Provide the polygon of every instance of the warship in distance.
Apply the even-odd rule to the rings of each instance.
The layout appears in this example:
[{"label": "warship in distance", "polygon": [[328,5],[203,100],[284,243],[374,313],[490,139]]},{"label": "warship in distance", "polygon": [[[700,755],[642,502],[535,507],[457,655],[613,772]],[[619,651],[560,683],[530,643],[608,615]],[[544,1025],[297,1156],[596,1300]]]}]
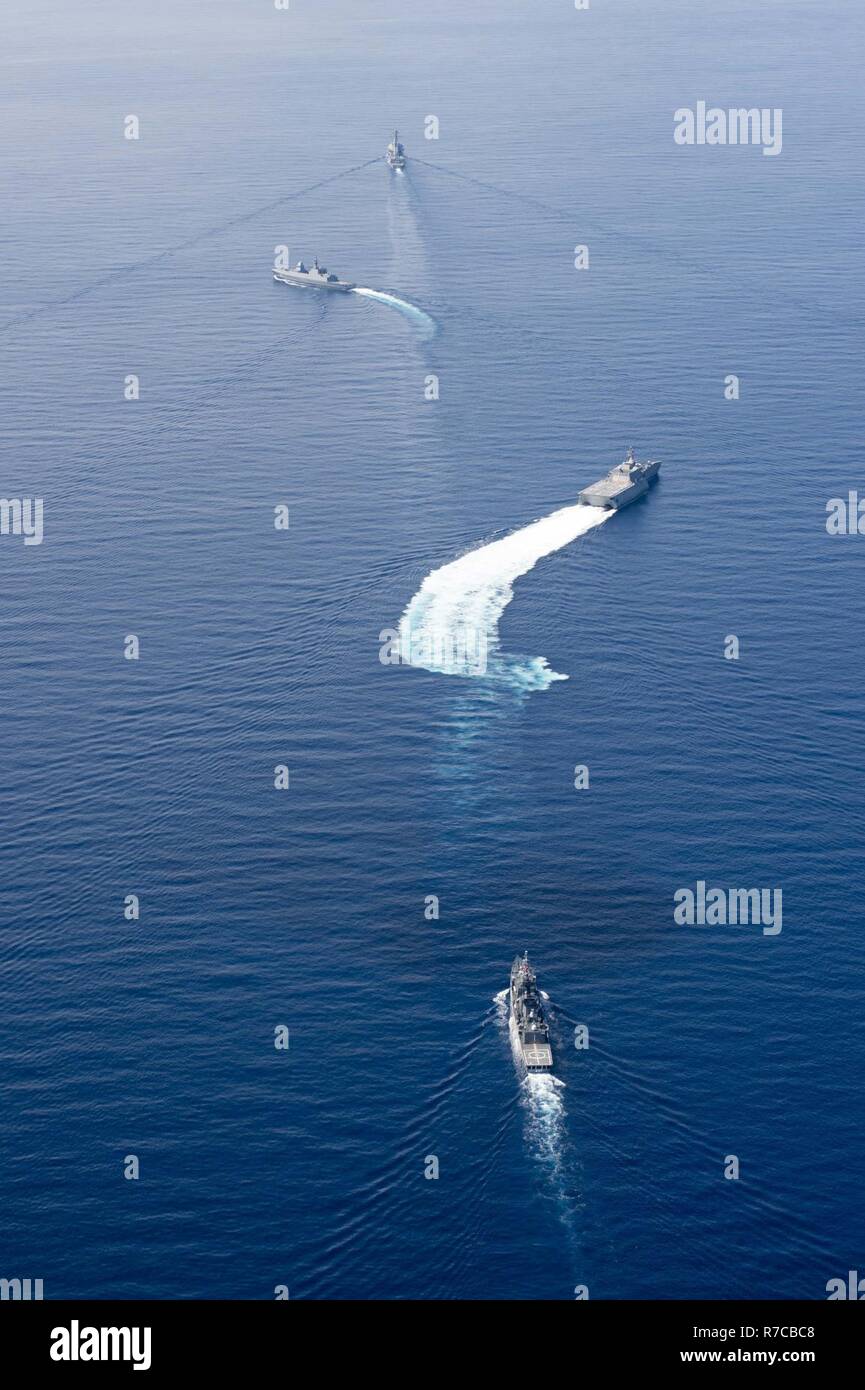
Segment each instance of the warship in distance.
[{"label": "warship in distance", "polygon": [[613,509],[621,509],[647,493],[650,485],[656,479],[661,466],[661,461],[651,460],[641,464],[635,459],[634,450],[630,446],[626,459],[597,482],[582,490],[579,495],[579,502],[585,505]]},{"label": "warship in distance", "polygon": [[512,965],[510,981],[510,1002],[511,1016],[517,1035],[521,1055],[528,1073],[544,1073],[552,1070],[553,1060],[549,1039],[549,1031],[535,974],[530,965],[527,951],[522,957],[517,956]]},{"label": "warship in distance", "polygon": [[356,288],[353,283],[340,281],[337,275],[328,272],[326,267],[320,266],[316,257],[312,268],[307,268],[301,259],[296,266],[289,270],[274,269],[273,274],[274,279],[280,282],[303,287],[309,287],[331,291],[348,292]]},{"label": "warship in distance", "polygon": [[398,132],[395,128],[392,140],[387,147],[385,159],[391,169],[404,169],[406,165],[406,159],[404,147],[399,141],[398,136]]}]

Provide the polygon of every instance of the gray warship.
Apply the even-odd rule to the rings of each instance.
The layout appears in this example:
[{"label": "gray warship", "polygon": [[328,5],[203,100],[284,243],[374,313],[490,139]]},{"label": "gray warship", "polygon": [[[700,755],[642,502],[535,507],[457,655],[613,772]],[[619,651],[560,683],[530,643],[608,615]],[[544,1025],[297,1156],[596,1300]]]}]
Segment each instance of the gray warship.
[{"label": "gray warship", "polygon": [[510,980],[510,1011],[522,1058],[528,1073],[542,1073],[552,1071],[553,1059],[549,1038],[549,1031],[535,974],[530,965],[527,952],[521,957],[517,955],[512,966]]},{"label": "gray warship", "polygon": [[393,136],[392,140],[387,147],[385,159],[389,166],[394,169],[404,169],[406,165],[406,158],[403,145],[399,142],[398,135],[398,131],[394,130]]},{"label": "gray warship", "polygon": [[326,267],[320,266],[316,257],[312,268],[307,268],[301,259],[291,270],[274,269],[273,274],[274,279],[282,283],[331,291],[348,292],[355,288],[354,283],[340,281],[336,275],[328,272]]},{"label": "gray warship", "polygon": [[626,459],[609,472],[605,477],[581,491],[579,495],[579,502],[585,505],[610,509],[621,509],[647,493],[652,482],[656,479],[661,466],[661,461],[653,460],[641,463],[636,460],[633,448],[629,448]]}]

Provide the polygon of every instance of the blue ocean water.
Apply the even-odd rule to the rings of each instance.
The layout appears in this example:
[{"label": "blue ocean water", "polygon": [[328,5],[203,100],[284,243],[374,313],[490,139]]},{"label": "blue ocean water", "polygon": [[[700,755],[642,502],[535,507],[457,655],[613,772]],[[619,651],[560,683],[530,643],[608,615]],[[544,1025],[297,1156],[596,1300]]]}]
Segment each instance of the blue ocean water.
[{"label": "blue ocean water", "polygon": [[[411,8],[390,0],[270,9],[234,1],[72,6],[14,2],[3,56],[2,495],[45,498],[44,543],[0,537],[4,758],[0,1063],[4,1091],[2,1276],[43,1277],[47,1297],[270,1298],[279,1284],[299,1298],[569,1299],[580,1284],[595,1298],[824,1298],[826,1281],[863,1265],[862,1013],[863,538],[826,535],[825,502],[861,485],[862,186],[862,10],[853,0],[563,5],[484,0]],[[665,461],[653,497],[548,555],[499,595],[498,652],[568,676],[548,686],[382,665],[380,643],[433,570],[570,504],[630,444]],[[514,953],[528,948],[550,999],[559,1085],[529,1090],[516,1075],[500,999]],[[784,149],[676,147],[672,112],[697,103],[784,108]],[[783,889],[784,929],[675,927],[672,894],[698,882]],[[321,299],[272,282],[277,245],[420,308],[432,324],[368,296]],[[412,161],[399,178],[378,158],[396,123]],[[123,400],[126,375],[140,377],[141,400]],[[274,765],[290,767],[290,790],[274,790]],[[122,138],[127,114],[139,115],[140,140]],[[724,400],[727,374],[740,375],[740,400]],[[575,245],[589,245],[590,269],[574,270]],[[575,765],[589,765],[590,789],[574,790]],[[123,919],[130,893],[140,895],[140,921]],[[138,662],[122,658],[129,633],[142,643]]]}]

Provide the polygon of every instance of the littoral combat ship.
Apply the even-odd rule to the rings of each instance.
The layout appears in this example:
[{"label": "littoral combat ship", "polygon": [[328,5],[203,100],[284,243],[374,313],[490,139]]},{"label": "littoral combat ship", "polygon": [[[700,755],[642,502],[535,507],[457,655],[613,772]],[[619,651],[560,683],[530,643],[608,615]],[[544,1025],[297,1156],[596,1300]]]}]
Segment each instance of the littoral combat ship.
[{"label": "littoral combat ship", "polygon": [[274,269],[273,276],[275,280],[292,285],[321,289],[331,291],[348,292],[356,288],[352,282],[341,282],[336,275],[328,272],[326,267],[320,266],[317,257],[311,269],[306,267],[301,259],[296,266],[289,270]]},{"label": "littoral combat ship", "polygon": [[656,479],[661,466],[661,461],[650,460],[644,463],[637,462],[631,446],[625,460],[609,472],[605,477],[581,491],[579,495],[579,502],[585,505],[613,509],[620,509],[635,501],[649,491],[649,486]]},{"label": "littoral combat ship", "polygon": [[406,165],[406,158],[403,145],[399,142],[398,135],[398,131],[394,130],[393,138],[387,147],[385,159],[391,169],[404,169]]},{"label": "littoral combat ship", "polygon": [[552,1071],[553,1059],[549,1039],[549,1031],[535,974],[530,965],[527,952],[521,957],[517,956],[512,965],[510,981],[510,1010],[522,1057],[528,1073],[542,1073]]}]

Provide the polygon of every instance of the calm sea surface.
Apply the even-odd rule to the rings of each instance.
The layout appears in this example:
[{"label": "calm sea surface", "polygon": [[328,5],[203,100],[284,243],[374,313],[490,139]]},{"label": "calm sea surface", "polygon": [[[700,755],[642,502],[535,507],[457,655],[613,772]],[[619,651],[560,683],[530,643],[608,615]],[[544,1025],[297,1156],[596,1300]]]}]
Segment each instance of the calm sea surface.
[{"label": "calm sea surface", "polygon": [[[864,1260],[863,1145],[863,538],[826,535],[825,502],[862,484],[862,80],[865,15],[855,0],[593,3],[590,12],[507,0],[293,4],[288,14],[235,0],[32,6],[11,0],[2,54],[2,496],[45,498],[44,543],[0,537],[3,747],[0,1069],[3,1091],[1,1276],[43,1277],[46,1297],[269,1298],[281,1283],[297,1298],[569,1299],[581,1283],[594,1298],[814,1298]],[[665,463],[653,497],[489,589],[499,611],[497,655],[569,676],[542,689],[499,675],[467,678],[380,663],[379,645],[432,570],[572,503],[630,444]],[[528,948],[550,999],[559,1086],[520,1085],[499,998],[515,952]],[[783,108],[783,152],[674,145],[673,110],[697,103]],[[673,893],[695,884],[783,890],[783,929],[675,926]],[[302,295],[271,280],[275,246],[417,306],[434,322],[370,297]],[[412,163],[396,178],[379,157],[396,123]],[[727,374],[740,376],[740,400],[723,399]],[[127,634],[140,638],[140,660],[122,659]],[[140,896],[140,920],[124,920],[126,895]],[[274,790],[275,765],[289,766],[290,790]],[[725,1156],[739,1157],[740,1181],[724,1181]],[[126,115],[139,116],[140,140],[122,138]],[[575,765],[590,767],[590,789],[574,790]],[[127,375],[139,376],[140,401],[123,400]]]}]

